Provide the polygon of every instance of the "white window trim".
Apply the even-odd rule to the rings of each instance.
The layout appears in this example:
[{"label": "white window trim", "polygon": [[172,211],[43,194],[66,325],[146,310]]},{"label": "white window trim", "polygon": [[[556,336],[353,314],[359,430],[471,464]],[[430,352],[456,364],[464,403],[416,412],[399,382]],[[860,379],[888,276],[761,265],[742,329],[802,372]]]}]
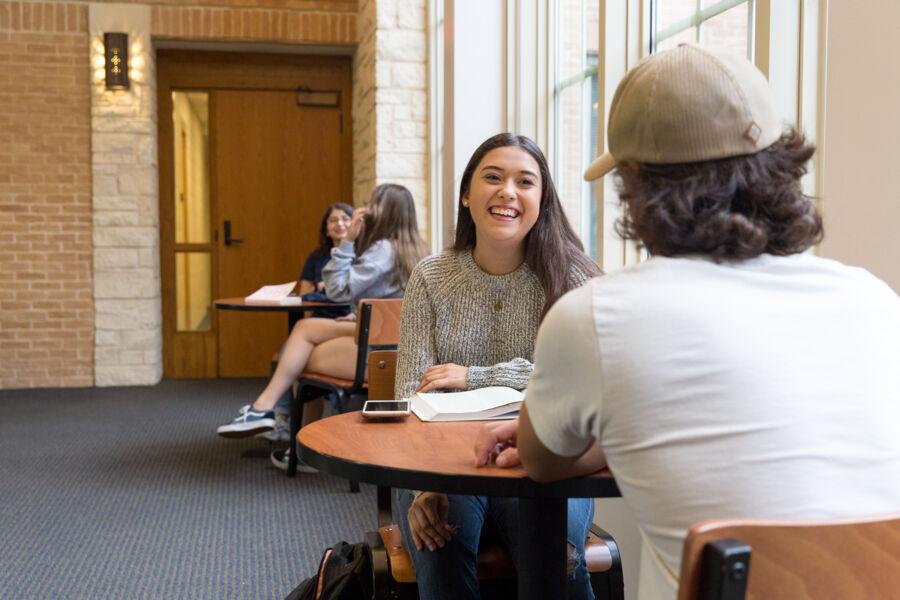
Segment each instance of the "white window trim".
[{"label": "white window trim", "polygon": [[[786,121],[800,128],[810,142],[818,145],[819,150],[803,183],[805,192],[819,199],[823,194],[823,164],[825,97],[825,37],[827,29],[827,0],[754,0],[752,27],[755,64],[771,81],[776,94],[776,102]],[[600,0],[600,35],[599,94],[598,136],[606,150],[606,124],[609,108],[616,86],[624,74],[649,52],[650,33],[649,0]],[[620,213],[618,198],[612,177],[608,177],[597,183],[599,263],[605,270],[611,271],[636,262],[641,258],[634,244],[622,241],[614,231],[614,224]]]},{"label": "white window trim", "polygon": [[[443,0],[429,0],[428,5],[428,125],[429,162],[428,177],[429,200],[428,205],[428,235],[432,252],[439,252],[445,245],[445,241],[452,235],[454,226],[452,204],[449,211],[443,200],[445,197],[452,198],[452,145],[448,152],[445,144],[452,144],[452,110],[445,112],[445,102],[449,100],[452,109],[452,94],[446,94],[448,83],[452,92],[452,51],[445,55],[444,27],[447,16]],[[446,194],[444,173],[447,167],[448,156],[450,161],[450,195]]]}]

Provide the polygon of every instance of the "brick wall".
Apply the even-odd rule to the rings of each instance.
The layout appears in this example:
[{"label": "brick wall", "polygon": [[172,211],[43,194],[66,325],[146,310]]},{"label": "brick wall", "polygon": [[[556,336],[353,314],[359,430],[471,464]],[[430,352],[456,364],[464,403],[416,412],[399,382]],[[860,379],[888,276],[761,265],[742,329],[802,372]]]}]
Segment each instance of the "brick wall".
[{"label": "brick wall", "polygon": [[[412,189],[423,228],[427,218],[426,71],[425,0],[179,0],[99,2],[0,2],[0,388],[154,383],[159,378],[161,360],[159,315],[158,214],[155,108],[152,39],[357,47],[354,69],[354,200],[364,201],[376,183],[396,180]],[[120,95],[106,93],[100,80],[92,81],[92,48],[113,20],[89,33],[97,15],[126,19],[121,27],[146,42],[145,79]],[[138,24],[126,16],[136,11],[146,15]]]},{"label": "brick wall", "polygon": [[[152,7],[152,31],[154,38],[161,39],[173,38],[180,39],[230,41],[299,42],[314,44],[353,44],[356,40],[356,13],[331,10],[323,12],[306,12],[256,7],[252,8],[157,6]],[[264,6],[271,3],[256,2]]]},{"label": "brick wall", "polygon": [[89,54],[86,4],[0,2],[0,388],[91,385],[93,381],[93,333],[91,207],[90,101],[87,79]]}]

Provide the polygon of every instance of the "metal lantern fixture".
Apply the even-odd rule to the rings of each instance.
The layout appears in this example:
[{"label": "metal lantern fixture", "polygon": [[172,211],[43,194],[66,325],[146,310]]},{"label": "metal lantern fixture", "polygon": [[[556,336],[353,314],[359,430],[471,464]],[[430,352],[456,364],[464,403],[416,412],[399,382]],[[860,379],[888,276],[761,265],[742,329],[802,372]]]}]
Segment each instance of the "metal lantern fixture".
[{"label": "metal lantern fixture", "polygon": [[128,70],[128,34],[120,32],[106,32],[104,36],[105,58],[105,78],[106,88],[110,90],[127,90],[130,86]]}]

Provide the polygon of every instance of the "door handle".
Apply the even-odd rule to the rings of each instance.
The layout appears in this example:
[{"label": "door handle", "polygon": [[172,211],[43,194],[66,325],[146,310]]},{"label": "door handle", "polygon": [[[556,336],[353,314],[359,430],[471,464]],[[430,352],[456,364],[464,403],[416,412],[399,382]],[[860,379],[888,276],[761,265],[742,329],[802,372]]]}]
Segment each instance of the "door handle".
[{"label": "door handle", "polygon": [[232,235],[232,224],[230,220],[224,220],[223,228],[224,230],[224,242],[226,246],[237,245],[243,243],[243,239],[233,238]]}]

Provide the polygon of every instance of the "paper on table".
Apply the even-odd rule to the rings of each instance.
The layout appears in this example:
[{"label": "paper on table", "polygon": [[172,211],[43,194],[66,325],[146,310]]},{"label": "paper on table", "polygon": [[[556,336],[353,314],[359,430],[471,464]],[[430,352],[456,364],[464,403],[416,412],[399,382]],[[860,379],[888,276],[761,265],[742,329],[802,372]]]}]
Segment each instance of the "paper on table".
[{"label": "paper on table", "polygon": [[296,285],[296,281],[283,284],[264,286],[245,298],[246,302],[268,302],[293,303],[284,301],[289,295]]}]

